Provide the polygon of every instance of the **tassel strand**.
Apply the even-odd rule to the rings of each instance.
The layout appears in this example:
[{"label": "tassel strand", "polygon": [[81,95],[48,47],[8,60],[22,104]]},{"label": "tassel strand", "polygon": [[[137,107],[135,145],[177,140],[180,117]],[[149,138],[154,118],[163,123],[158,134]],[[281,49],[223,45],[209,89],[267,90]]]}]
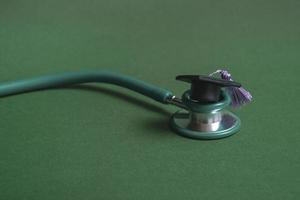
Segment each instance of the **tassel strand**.
[{"label": "tassel strand", "polygon": [[[246,104],[252,101],[252,95],[246,90],[242,87],[236,88],[238,87],[228,87],[226,89],[231,97],[231,106],[236,108]],[[231,74],[226,70],[218,70],[208,75],[210,76],[214,76],[215,74],[219,74],[221,78],[221,79],[226,80],[233,81],[232,77],[231,79]]]}]

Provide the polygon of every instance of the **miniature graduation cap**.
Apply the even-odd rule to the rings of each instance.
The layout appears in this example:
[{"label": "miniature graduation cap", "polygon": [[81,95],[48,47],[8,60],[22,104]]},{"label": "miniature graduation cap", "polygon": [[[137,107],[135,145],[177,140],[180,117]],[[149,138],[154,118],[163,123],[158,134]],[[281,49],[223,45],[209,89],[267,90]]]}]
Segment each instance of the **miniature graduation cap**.
[{"label": "miniature graduation cap", "polygon": [[231,80],[225,80],[216,78],[211,76],[195,75],[180,75],[176,77],[176,80],[180,80],[186,82],[191,83],[191,95],[190,93],[191,100],[201,103],[205,104],[210,103],[215,103],[219,101],[220,101],[221,92],[221,88],[226,87],[233,87],[237,88],[241,87],[241,83],[235,82]]}]

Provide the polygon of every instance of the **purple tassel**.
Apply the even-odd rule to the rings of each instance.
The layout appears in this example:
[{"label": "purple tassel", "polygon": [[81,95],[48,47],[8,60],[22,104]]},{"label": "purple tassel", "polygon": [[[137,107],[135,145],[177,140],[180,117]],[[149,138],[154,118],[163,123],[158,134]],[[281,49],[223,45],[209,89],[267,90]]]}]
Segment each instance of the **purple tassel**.
[{"label": "purple tassel", "polygon": [[[226,89],[231,97],[231,106],[234,107],[239,107],[248,103],[252,100],[252,95],[246,90],[242,87],[239,88],[235,87],[228,87]],[[214,76],[212,75],[219,74],[221,78],[222,79],[232,81],[231,75],[228,71],[224,70],[218,70],[208,76]]]}]

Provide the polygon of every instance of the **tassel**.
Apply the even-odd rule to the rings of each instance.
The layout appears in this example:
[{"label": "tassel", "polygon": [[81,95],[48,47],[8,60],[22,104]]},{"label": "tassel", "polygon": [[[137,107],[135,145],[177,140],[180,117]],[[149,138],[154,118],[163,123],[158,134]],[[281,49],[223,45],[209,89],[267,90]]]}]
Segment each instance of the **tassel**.
[{"label": "tassel", "polygon": [[[250,102],[252,99],[252,95],[246,90],[242,87],[236,88],[238,87],[227,87],[226,89],[229,94],[231,98],[231,106],[236,108],[246,104]],[[208,75],[210,76],[214,76],[212,75],[219,74],[221,78],[221,79],[226,80],[233,81],[232,77],[231,79],[231,75],[228,71],[224,70],[218,70]]]}]

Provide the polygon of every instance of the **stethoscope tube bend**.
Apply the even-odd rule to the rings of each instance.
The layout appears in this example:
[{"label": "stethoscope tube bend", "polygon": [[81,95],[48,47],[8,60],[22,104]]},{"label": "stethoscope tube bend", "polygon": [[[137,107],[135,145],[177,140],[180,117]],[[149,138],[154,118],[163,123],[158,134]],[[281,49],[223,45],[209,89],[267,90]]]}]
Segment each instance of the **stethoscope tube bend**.
[{"label": "stethoscope tube bend", "polygon": [[168,103],[173,96],[171,92],[165,89],[160,88],[156,86],[134,78],[132,77],[116,73],[104,71],[82,71],[80,72],[70,72],[59,74],[42,76],[34,78],[22,80],[7,82],[0,84],[0,97],[8,96],[13,95],[47,89],[52,88],[68,86],[86,83],[107,83],[117,85],[134,91],[151,98],[159,102],[164,103]]}]

